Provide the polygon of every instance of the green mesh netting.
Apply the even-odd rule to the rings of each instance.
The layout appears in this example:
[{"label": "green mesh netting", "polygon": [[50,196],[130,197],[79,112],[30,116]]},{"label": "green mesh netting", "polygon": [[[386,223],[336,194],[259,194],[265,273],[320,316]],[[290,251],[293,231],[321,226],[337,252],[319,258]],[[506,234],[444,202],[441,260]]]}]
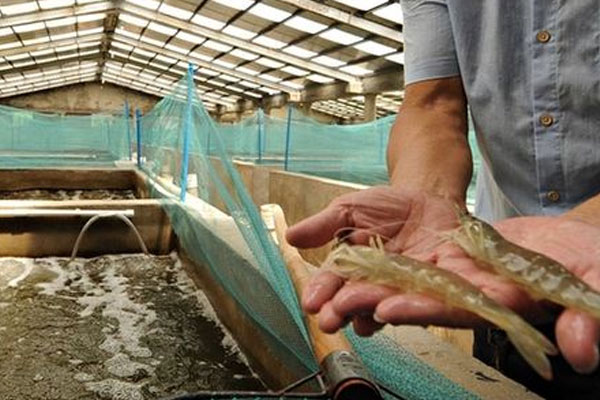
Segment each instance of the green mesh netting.
[{"label": "green mesh netting", "polygon": [[129,158],[128,142],[126,132],[126,119],[121,116],[103,115],[81,116],[66,116],[55,114],[46,114],[4,106],[0,106],[0,163],[0,167],[38,167],[61,166],[112,165],[115,161]]},{"label": "green mesh netting", "polygon": [[[165,201],[165,207],[171,218],[172,224],[186,251],[198,261],[207,265],[216,280],[234,297],[241,308],[274,339],[275,345],[282,351],[292,355],[295,363],[303,370],[315,371],[317,366],[312,353],[295,292],[277,248],[271,239],[231,160],[232,156],[228,150],[238,156],[248,150],[247,155],[251,157],[250,145],[264,146],[261,156],[268,160],[281,157],[279,138],[270,142],[267,124],[263,126],[265,130],[259,134],[258,125],[251,119],[237,125],[229,126],[225,131],[212,120],[199,99],[193,86],[192,75],[188,74],[174,89],[171,95],[165,98],[141,120],[141,141],[144,163],[142,167],[148,175],[167,186],[179,188],[182,202],[174,196]],[[444,377],[390,340],[381,335],[371,339],[362,339],[350,334],[355,349],[378,380],[407,399],[468,399],[477,397]],[[210,220],[189,205],[194,201],[191,192],[204,201],[225,208],[233,218],[254,259],[253,263],[245,263],[234,254],[225,254],[223,240],[215,237]],[[234,138],[244,127],[258,129],[247,142],[239,143]],[[265,117],[258,113],[256,119]]]},{"label": "green mesh netting", "polygon": [[[389,183],[387,171],[386,152],[390,131],[397,116],[389,116],[369,123],[350,125],[341,125],[325,124],[308,117],[292,107],[287,110],[287,118],[283,119],[264,115],[262,110],[236,124],[220,124],[216,125],[228,153],[234,158],[280,168],[290,171],[350,182],[371,185],[385,184]],[[469,143],[472,150],[474,165],[474,173],[467,195],[469,205],[475,203],[475,179],[481,159],[471,122],[469,133]],[[211,145],[210,152],[215,149]]]}]

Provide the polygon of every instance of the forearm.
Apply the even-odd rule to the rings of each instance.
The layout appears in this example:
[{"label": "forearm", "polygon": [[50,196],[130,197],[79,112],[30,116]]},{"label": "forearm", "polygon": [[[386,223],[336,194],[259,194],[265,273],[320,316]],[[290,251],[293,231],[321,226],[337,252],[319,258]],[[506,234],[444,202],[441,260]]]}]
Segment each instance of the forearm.
[{"label": "forearm", "polygon": [[422,191],[450,198],[460,203],[465,203],[465,193],[472,174],[472,161],[467,135],[466,100],[465,102],[459,78],[448,78],[435,81],[431,81],[411,92],[411,86],[407,87],[405,100],[391,134],[388,149],[388,168],[392,186],[400,187]]},{"label": "forearm", "polygon": [[564,216],[576,219],[598,226],[600,226],[600,193],[577,206],[571,210],[565,213]]}]

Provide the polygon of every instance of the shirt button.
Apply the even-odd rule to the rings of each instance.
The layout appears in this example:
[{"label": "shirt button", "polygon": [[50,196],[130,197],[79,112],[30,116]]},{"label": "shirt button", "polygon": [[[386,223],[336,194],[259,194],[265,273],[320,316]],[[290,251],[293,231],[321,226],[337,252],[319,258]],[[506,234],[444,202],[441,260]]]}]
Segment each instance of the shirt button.
[{"label": "shirt button", "polygon": [[558,202],[560,199],[560,195],[557,191],[553,190],[552,190],[547,193],[547,197],[549,201],[554,202]]},{"label": "shirt button", "polygon": [[551,126],[554,122],[554,120],[552,116],[548,114],[542,114],[539,119],[540,122],[542,126],[547,127]]},{"label": "shirt button", "polygon": [[542,30],[536,34],[536,39],[541,43],[546,43],[550,40],[551,36],[549,32],[545,30]]}]

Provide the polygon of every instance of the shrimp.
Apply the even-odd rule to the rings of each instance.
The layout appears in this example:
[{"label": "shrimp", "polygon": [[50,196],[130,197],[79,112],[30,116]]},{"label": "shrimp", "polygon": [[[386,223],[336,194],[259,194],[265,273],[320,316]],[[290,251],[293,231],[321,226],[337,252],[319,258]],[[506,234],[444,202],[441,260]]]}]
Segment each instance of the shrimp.
[{"label": "shrimp", "polygon": [[496,325],[507,332],[508,337],[523,356],[541,376],[548,380],[552,379],[551,365],[546,355],[558,355],[556,347],[544,336],[531,326],[516,313],[488,297],[476,287],[458,275],[429,263],[416,260],[397,254],[385,253],[380,237],[377,242],[367,246],[352,246],[342,243],[330,253],[323,266],[342,278],[353,280],[361,280],[388,286],[404,292],[423,294],[443,301],[450,306],[466,310]]},{"label": "shrimp", "polygon": [[573,274],[558,262],[548,257],[517,245],[507,240],[489,224],[465,213],[459,214],[460,228],[456,231],[449,234],[450,238],[468,254],[476,260],[480,266],[488,269],[499,275],[507,278],[515,283],[535,299],[546,299],[565,307],[583,311],[600,320],[600,294]]}]

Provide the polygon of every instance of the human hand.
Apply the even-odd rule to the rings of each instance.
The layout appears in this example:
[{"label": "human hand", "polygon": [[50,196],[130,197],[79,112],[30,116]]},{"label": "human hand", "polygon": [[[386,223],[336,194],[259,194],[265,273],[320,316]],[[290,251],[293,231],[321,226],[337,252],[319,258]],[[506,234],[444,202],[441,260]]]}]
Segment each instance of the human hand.
[{"label": "human hand", "polygon": [[[288,233],[289,243],[302,247],[318,246],[328,241],[340,228],[354,228],[359,229],[349,236],[350,242],[364,245],[370,235],[378,234],[389,239],[385,250],[400,252],[422,260],[430,261],[441,267],[452,271],[469,280],[489,296],[523,315],[535,324],[552,320],[552,309],[541,303],[535,302],[515,286],[480,268],[454,245],[441,241],[438,233],[456,227],[457,222],[453,204],[444,199],[406,192],[386,187],[380,187],[344,196],[336,200],[324,211],[291,228]],[[370,335],[386,323],[400,324],[437,325],[455,327],[474,327],[486,323],[470,313],[447,307],[444,303],[422,295],[400,294],[391,288],[358,282],[347,283],[330,272],[316,274],[303,296],[302,303],[306,312],[319,313],[320,328],[326,332],[334,332],[351,320],[357,334]],[[599,241],[600,229],[582,222],[560,217],[528,217],[504,220],[495,226],[509,240],[552,257],[563,264],[592,287],[600,289]],[[600,338],[600,325],[588,315],[571,310],[562,311],[556,322],[557,343],[567,361],[580,372],[591,372],[598,363],[597,343]]]}]

